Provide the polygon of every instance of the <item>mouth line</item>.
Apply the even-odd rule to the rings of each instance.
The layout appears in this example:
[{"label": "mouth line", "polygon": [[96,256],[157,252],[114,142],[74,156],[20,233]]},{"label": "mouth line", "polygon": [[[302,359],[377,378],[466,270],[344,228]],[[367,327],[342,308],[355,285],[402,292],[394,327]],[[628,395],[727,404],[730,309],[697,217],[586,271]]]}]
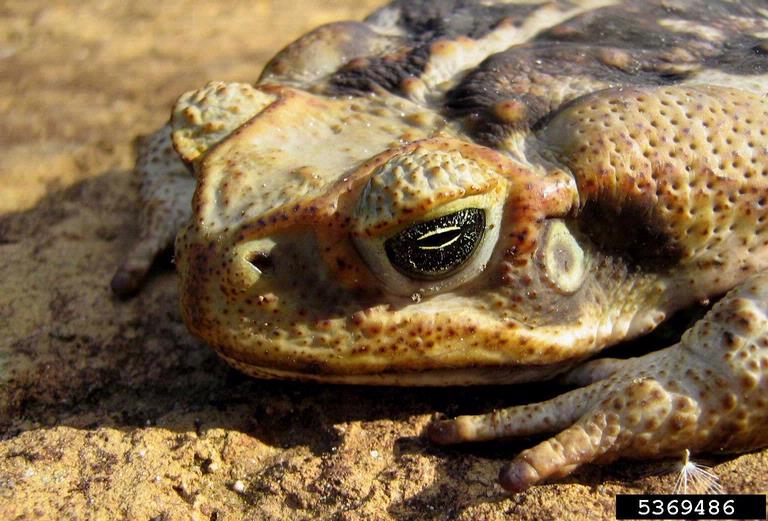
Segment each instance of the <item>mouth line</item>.
[{"label": "mouth line", "polygon": [[442,369],[414,369],[410,370],[392,369],[366,372],[362,371],[345,373],[341,372],[329,373],[283,369],[272,367],[246,364],[238,360],[219,353],[223,360],[237,369],[253,377],[260,378],[336,384],[375,386],[439,387],[481,385],[502,385],[522,383],[553,378],[571,367],[580,360],[569,360],[554,364],[515,366],[504,365],[494,366],[473,366]]}]

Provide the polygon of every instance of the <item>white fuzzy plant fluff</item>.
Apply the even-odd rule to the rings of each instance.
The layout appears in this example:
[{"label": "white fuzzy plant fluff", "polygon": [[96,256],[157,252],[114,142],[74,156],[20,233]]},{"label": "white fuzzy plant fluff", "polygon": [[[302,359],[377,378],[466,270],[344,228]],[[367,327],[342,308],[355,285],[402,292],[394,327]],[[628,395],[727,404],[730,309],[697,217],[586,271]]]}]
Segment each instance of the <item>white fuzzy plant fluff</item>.
[{"label": "white fuzzy plant fluff", "polygon": [[679,463],[678,474],[673,493],[676,494],[721,494],[725,491],[719,481],[719,477],[711,471],[710,467],[698,464],[690,459],[690,452],[687,448],[684,452],[682,461]]}]

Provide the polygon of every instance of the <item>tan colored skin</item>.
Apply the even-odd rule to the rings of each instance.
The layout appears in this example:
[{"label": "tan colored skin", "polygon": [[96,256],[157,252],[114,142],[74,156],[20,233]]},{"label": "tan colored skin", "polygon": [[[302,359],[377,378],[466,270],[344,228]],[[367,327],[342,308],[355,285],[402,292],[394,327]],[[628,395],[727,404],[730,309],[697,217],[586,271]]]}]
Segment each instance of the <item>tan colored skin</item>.
[{"label": "tan colored skin", "polygon": [[[367,96],[331,96],[321,93],[324,83],[307,67],[309,50],[324,57],[323,75],[360,53],[382,52],[391,38],[366,34],[360,50],[350,46],[346,25],[338,24],[298,41],[272,61],[258,86],[214,83],[180,98],[169,125],[153,136],[138,163],[151,188],[178,177],[184,161],[195,171],[197,182],[190,221],[176,239],[176,260],[181,279],[182,311],[190,330],[210,344],[232,365],[253,376],[364,384],[449,385],[523,382],[558,376],[609,345],[649,332],[674,311],[732,290],[678,344],[638,359],[604,359],[577,366],[564,378],[585,386],[548,402],[434,423],[428,434],[436,443],[450,443],[547,432],[561,433],[522,454],[501,472],[501,483],[512,492],[570,472],[583,463],[677,455],[684,451],[741,451],[768,445],[768,263],[768,100],[754,86],[732,89],[733,77],[709,82],[704,75],[670,86],[630,86],[598,91],[600,82],[579,82],[575,92],[552,91],[552,105],[574,99],[532,130],[518,122],[532,109],[515,101],[494,106],[495,115],[511,129],[493,148],[472,141],[459,121],[446,120],[437,108],[421,101],[422,88],[443,73],[473,67],[484,54],[529,36],[504,24],[484,38],[457,40],[435,49],[423,79],[403,82],[404,98],[379,89]],[[485,230],[499,234],[482,263],[466,263],[471,276],[434,282],[398,281],[373,268],[367,248],[414,224],[477,202],[502,208],[500,219]],[[117,276],[112,286],[128,291],[137,286],[160,234],[143,239]],[[156,189],[143,191],[151,217],[184,205]],[[566,235],[583,257],[556,253],[555,230]],[[574,262],[584,269],[565,282],[558,268],[573,270]],[[169,132],[180,159],[175,159],[167,145]],[[602,53],[612,64],[625,55]],[[289,85],[316,82],[312,90]]]}]

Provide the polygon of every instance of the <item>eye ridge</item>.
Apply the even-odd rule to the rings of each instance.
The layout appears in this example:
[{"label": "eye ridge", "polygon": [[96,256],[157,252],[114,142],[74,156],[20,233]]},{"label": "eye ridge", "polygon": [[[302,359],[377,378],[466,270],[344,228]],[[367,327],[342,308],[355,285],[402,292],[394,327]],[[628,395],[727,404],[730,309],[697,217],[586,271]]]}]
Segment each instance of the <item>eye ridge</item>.
[{"label": "eye ridge", "polygon": [[456,212],[427,221],[417,223],[399,232],[384,242],[385,251],[392,266],[404,275],[417,280],[431,280],[445,278],[456,272],[472,257],[483,238],[486,218],[485,210],[478,208],[465,208]]}]

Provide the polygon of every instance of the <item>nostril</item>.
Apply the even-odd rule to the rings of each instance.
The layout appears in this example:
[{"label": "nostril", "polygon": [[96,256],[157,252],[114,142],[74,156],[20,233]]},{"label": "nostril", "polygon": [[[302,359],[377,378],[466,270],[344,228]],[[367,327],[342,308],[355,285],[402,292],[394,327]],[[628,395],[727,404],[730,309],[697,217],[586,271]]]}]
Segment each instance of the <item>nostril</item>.
[{"label": "nostril", "polygon": [[262,273],[270,271],[274,268],[273,261],[269,253],[262,251],[254,251],[249,254],[245,259]]},{"label": "nostril", "polygon": [[280,258],[273,251],[275,247],[275,242],[269,238],[240,242],[231,251],[232,258],[229,264],[228,275],[230,286],[238,291],[253,287],[265,278],[269,279],[274,277]]}]

